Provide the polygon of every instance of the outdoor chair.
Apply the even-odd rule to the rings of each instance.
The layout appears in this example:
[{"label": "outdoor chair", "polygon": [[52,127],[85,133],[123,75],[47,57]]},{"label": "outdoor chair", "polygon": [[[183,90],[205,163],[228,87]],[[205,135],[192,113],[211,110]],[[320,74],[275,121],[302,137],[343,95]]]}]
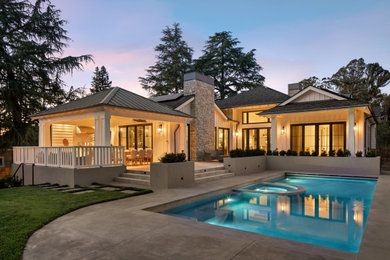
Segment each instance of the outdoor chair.
[{"label": "outdoor chair", "polygon": [[147,162],[151,163],[152,161],[153,154],[153,150],[152,149],[148,149],[147,151],[146,149],[146,153],[145,158],[146,162]]},{"label": "outdoor chair", "polygon": [[140,162],[140,164],[143,164],[144,163],[145,155],[145,150],[139,150],[139,154],[138,159]]}]

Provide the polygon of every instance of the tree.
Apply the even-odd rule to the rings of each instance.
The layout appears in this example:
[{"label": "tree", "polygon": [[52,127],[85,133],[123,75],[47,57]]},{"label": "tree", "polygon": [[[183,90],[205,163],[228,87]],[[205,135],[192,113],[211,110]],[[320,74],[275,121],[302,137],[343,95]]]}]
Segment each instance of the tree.
[{"label": "tree", "polygon": [[16,145],[31,145],[37,143],[37,124],[29,116],[50,106],[63,102],[65,97],[64,84],[61,78],[63,74],[82,69],[84,62],[92,61],[91,55],[61,57],[62,53],[68,42],[67,31],[63,28],[66,21],[60,18],[60,10],[55,9],[49,0],[38,0],[33,3],[27,0],[2,0],[0,6],[0,128],[4,133],[0,146],[5,147]]},{"label": "tree", "polygon": [[95,93],[108,89],[112,87],[112,81],[109,80],[109,75],[104,65],[101,68],[97,67],[95,68],[94,75],[92,79],[91,87],[90,89],[91,93]]},{"label": "tree", "polygon": [[182,38],[182,32],[179,23],[174,23],[171,27],[167,26],[162,32],[163,35],[161,39],[161,43],[154,49],[157,54],[157,60],[155,65],[151,66],[146,70],[147,74],[145,77],[138,77],[143,88],[149,92],[151,96],[156,96],[177,93],[183,89],[184,81],[184,73],[191,69],[192,63],[192,57],[193,51]]},{"label": "tree", "polygon": [[242,47],[237,47],[240,42],[239,42],[237,38],[233,38],[231,32],[224,31],[211,36],[210,36],[203,50],[203,55],[198,59],[194,61],[195,70],[210,76],[214,79],[216,96],[217,98],[222,99],[232,96],[243,90],[251,89],[263,85],[265,79],[260,73],[262,68],[257,62],[255,56],[255,48],[246,53],[244,52]]},{"label": "tree", "polygon": [[370,63],[366,64],[363,58],[351,60],[346,66],[341,68],[329,78],[325,78],[321,80],[315,77],[311,77],[300,82],[306,86],[312,84],[313,86],[335,90],[341,94],[345,95],[362,102],[365,102],[371,105],[380,105],[383,101],[382,95],[380,89],[384,87],[390,83],[390,72],[384,69],[377,63]]}]

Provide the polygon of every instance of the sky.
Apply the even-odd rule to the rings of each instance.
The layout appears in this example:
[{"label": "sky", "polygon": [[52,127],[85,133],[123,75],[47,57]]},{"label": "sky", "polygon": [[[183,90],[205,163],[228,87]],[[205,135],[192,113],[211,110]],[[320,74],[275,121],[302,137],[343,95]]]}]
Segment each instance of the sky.
[{"label": "sky", "polygon": [[[145,0],[52,0],[53,4],[62,11],[61,17],[69,22],[65,27],[71,40],[63,55],[76,55],[91,54],[94,58],[94,63],[87,64],[82,71],[78,71],[64,77],[65,83],[69,86],[89,88],[95,67],[104,65],[107,69],[114,86],[118,86],[145,96],[149,95],[140,85],[138,77],[146,75],[145,70],[155,63],[154,47],[160,43],[162,29],[176,22],[180,23],[183,33],[183,38],[194,51],[194,59],[201,55],[205,41],[216,32],[230,31],[239,41],[245,52],[256,48],[256,59],[263,69],[261,73],[265,78],[265,85],[283,92],[287,93],[287,85],[311,76],[324,77],[330,76],[354,58],[364,58],[366,63],[377,62],[386,69],[390,70],[390,0],[362,0],[283,0],[264,1],[260,0],[211,0],[205,1],[169,0],[165,1]],[[390,94],[390,85],[381,90]]]}]

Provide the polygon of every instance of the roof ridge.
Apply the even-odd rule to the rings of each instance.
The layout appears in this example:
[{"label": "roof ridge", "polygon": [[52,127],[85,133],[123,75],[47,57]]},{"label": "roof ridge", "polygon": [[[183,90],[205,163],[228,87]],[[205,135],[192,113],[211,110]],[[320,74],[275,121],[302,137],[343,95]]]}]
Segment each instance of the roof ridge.
[{"label": "roof ridge", "polygon": [[118,92],[119,88],[120,87],[113,87],[108,93],[99,103],[100,104],[108,104],[114,95]]}]

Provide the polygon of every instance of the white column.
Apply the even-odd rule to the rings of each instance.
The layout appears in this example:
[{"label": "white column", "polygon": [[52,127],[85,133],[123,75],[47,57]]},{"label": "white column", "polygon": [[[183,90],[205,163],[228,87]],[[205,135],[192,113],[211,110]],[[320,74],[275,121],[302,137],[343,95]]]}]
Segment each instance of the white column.
[{"label": "white column", "polygon": [[277,136],[275,135],[277,135],[276,122],[276,118],[274,115],[271,119],[271,139],[270,137],[271,145],[271,149],[272,151],[276,150],[276,140]]},{"label": "white column", "polygon": [[101,145],[104,146],[109,146],[111,145],[111,141],[110,124],[110,114],[106,113],[105,113],[101,116]]},{"label": "white column", "polygon": [[95,127],[94,140],[94,144],[95,146],[99,146],[100,145],[99,140],[99,116],[97,115],[95,115]]},{"label": "white column", "polygon": [[42,138],[42,136],[44,129],[44,124],[40,119],[39,124],[39,131],[38,142],[38,146],[42,146],[42,140],[44,140],[44,138]]},{"label": "white column", "polygon": [[348,112],[349,117],[348,118],[348,145],[347,149],[350,151],[352,156],[355,156],[355,132],[354,128],[355,124],[355,114],[354,109],[349,109]]},{"label": "white column", "polygon": [[43,147],[47,145],[45,145],[46,137],[46,126],[44,121],[42,121],[41,123],[40,121],[39,130],[40,128],[40,133],[42,133],[42,136],[40,136],[41,138],[40,142],[40,146],[44,146]]}]

